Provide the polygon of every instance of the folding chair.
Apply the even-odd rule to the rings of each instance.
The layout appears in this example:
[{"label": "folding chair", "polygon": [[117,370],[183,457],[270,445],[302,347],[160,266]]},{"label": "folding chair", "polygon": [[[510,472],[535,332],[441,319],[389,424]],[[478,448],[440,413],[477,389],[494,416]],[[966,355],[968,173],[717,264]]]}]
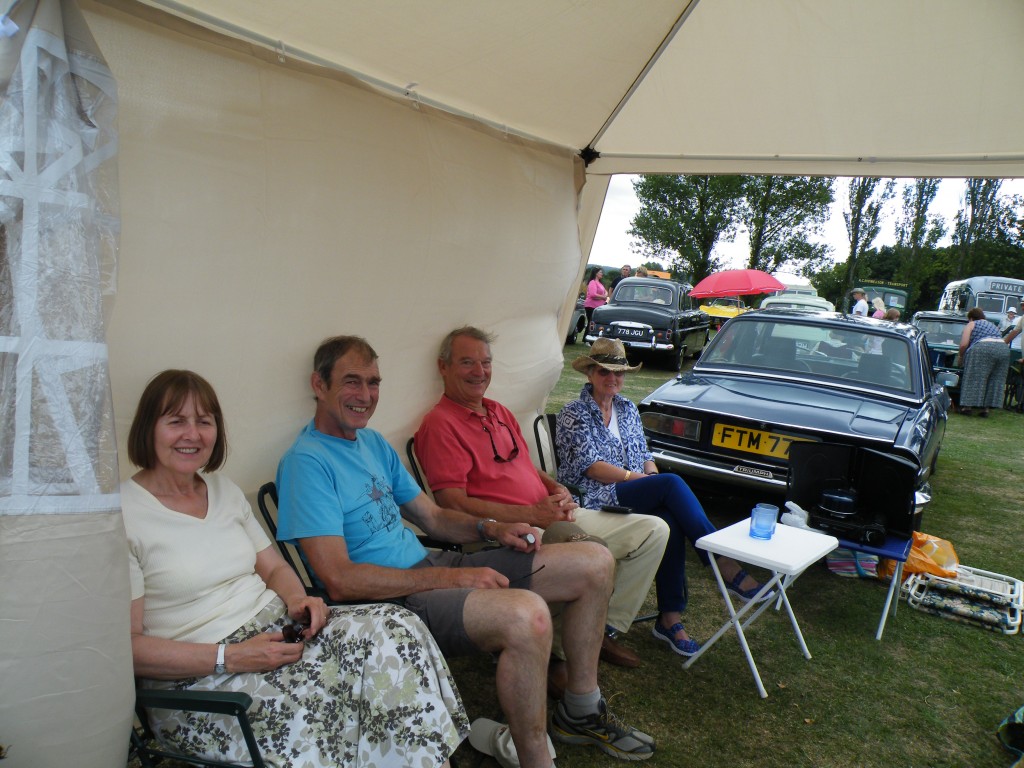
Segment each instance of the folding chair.
[{"label": "folding chair", "polygon": [[[558,465],[555,436],[556,432],[556,414],[538,414],[533,423],[533,429],[538,452],[538,457],[542,471],[555,475]],[[549,470],[546,454],[550,457],[551,469]],[[546,427],[546,434],[542,434],[542,422]]]},{"label": "folding chair", "polygon": [[410,437],[406,444],[406,453],[412,474],[417,483],[424,492],[432,497],[432,493],[425,481],[423,471],[414,447],[414,437]]},{"label": "folding chair", "polygon": [[[558,462],[556,436],[557,415],[553,414],[538,414],[533,423],[533,428],[541,470],[553,476],[557,475]],[[578,486],[571,484],[564,484],[567,489],[574,497],[578,503],[582,503],[582,493]],[[548,458],[551,464],[551,470],[548,469]],[[545,424],[546,432],[542,429],[541,424]]]},{"label": "folding chair", "polygon": [[1016,360],[1011,363],[1008,369],[1007,378],[1005,386],[1003,408],[1020,412],[1024,409],[1024,368],[1021,360]]},{"label": "folding chair", "polygon": [[326,602],[332,602],[324,591],[316,587],[298,552],[295,547],[277,539],[276,517],[271,512],[267,503],[268,499],[273,503],[275,514],[278,507],[278,497],[275,483],[271,481],[264,484],[259,488],[257,495],[257,505],[267,528],[281,554],[303,582],[309,595],[322,598]]},{"label": "folding chair", "polygon": [[139,725],[133,728],[130,737],[129,759],[137,758],[142,768],[151,768],[158,765],[165,759],[180,761],[195,765],[243,768],[239,763],[212,760],[179,752],[163,747],[156,739],[148,722],[148,710],[152,708],[179,710],[227,715],[235,718],[248,749],[253,768],[264,768],[265,764],[260,753],[247,713],[253,701],[248,694],[237,692],[160,690],[136,687],[136,714]]},{"label": "folding chair", "polygon": [[[556,414],[539,414],[533,422],[533,429],[542,471],[548,472],[545,456],[546,452],[550,456],[551,464],[551,474],[556,475],[558,466],[557,455],[556,430]],[[582,503],[582,491],[575,485],[565,484],[570,493],[574,496],[578,503]],[[659,616],[658,612],[636,617],[632,623],[636,623],[654,620]],[[546,428],[546,433],[541,429],[542,422]]]},{"label": "folding chair", "polygon": [[[425,481],[423,471],[414,447],[414,437],[410,437],[406,444],[406,453],[413,476],[420,488],[433,500],[433,495]],[[416,533],[419,540],[424,547],[444,551],[460,552],[464,550],[461,545],[432,538],[417,528],[410,526]]]}]

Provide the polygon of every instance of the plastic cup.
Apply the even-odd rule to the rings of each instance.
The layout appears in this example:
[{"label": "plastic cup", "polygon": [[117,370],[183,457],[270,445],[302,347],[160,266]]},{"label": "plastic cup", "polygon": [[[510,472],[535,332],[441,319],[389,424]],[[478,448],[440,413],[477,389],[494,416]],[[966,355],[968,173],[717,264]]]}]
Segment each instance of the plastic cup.
[{"label": "plastic cup", "polygon": [[759,503],[753,508],[750,520],[750,528],[749,535],[754,538],[766,540],[771,539],[774,533],[778,514],[778,507],[774,505],[765,503]]}]

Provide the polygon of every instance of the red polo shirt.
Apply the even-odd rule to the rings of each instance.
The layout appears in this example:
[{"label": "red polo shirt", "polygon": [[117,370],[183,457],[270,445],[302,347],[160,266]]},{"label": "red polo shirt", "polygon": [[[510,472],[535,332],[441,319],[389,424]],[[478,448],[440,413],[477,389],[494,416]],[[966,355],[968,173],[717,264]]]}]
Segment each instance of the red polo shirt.
[{"label": "red polo shirt", "polygon": [[[482,416],[444,396],[440,400],[425,417],[415,436],[416,454],[425,473],[428,486],[435,492],[449,488],[463,488],[468,496],[492,502],[516,505],[530,505],[542,500],[549,495],[530,457],[527,443],[515,418],[510,411],[496,401],[482,399],[488,415]],[[517,445],[519,454],[508,462],[495,461],[495,453],[502,458],[508,457]]]}]

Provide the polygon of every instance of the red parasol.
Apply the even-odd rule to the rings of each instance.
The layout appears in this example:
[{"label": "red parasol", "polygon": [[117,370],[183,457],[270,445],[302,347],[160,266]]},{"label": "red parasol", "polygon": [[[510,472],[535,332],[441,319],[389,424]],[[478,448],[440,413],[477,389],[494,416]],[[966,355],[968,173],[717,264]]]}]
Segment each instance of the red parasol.
[{"label": "red parasol", "polygon": [[761,294],[785,289],[785,285],[769,274],[759,270],[749,269],[738,269],[718,272],[711,275],[700,281],[690,292],[690,296],[696,298],[734,296]]}]

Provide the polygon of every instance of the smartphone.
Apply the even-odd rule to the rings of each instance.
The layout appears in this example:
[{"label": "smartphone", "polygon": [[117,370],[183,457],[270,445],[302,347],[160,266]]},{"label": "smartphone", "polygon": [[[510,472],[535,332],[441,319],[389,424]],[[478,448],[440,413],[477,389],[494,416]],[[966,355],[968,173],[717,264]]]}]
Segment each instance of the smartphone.
[{"label": "smartphone", "polygon": [[633,512],[632,508],[624,506],[612,505],[604,505],[601,507],[601,511],[620,514],[630,514]]}]

